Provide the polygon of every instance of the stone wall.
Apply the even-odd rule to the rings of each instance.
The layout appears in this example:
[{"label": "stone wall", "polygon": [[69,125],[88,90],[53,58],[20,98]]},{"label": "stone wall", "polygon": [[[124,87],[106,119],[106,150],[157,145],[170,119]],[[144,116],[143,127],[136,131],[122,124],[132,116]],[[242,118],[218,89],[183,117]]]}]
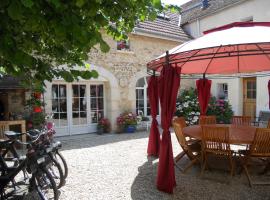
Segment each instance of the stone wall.
[{"label": "stone wall", "polygon": [[[130,110],[135,111],[135,89],[137,80],[142,77],[147,75],[146,70],[146,64],[152,60],[166,51],[182,43],[179,42],[171,41],[162,39],[149,37],[140,35],[131,34],[129,37],[130,41],[130,51],[117,50],[116,42],[112,38],[108,36],[104,36],[105,41],[109,44],[111,48],[109,53],[105,54],[96,49],[92,50],[89,55],[89,59],[88,63],[102,67],[108,70],[115,76],[118,81],[120,93],[119,106],[118,108],[121,112],[126,110]],[[181,85],[185,87],[193,86],[194,84],[192,80],[182,80]]]}]

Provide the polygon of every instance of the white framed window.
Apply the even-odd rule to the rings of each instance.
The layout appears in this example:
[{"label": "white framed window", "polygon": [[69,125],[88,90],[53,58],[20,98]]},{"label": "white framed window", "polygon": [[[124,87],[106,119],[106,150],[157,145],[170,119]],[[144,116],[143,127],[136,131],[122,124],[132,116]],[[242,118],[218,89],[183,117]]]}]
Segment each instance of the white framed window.
[{"label": "white framed window", "polygon": [[117,50],[131,51],[130,50],[130,41],[128,40],[120,40],[122,41],[117,41]]},{"label": "white framed window", "polygon": [[104,88],[103,84],[94,84],[96,85],[91,84],[90,87],[90,104],[91,114],[90,112],[91,119],[91,123],[97,123],[100,119],[104,117]]},{"label": "white framed window", "polygon": [[220,99],[222,99],[227,100],[228,98],[228,84],[226,83],[219,83],[218,86],[218,93],[217,97]]},{"label": "white framed window", "polygon": [[[148,83],[147,85],[148,77],[143,77],[138,80],[136,84],[136,113],[139,115],[149,116],[151,115],[150,110],[150,105],[149,100],[147,95],[147,91]],[[159,114],[159,110],[158,108],[158,112]]]},{"label": "white framed window", "polygon": [[67,116],[67,88],[65,84],[53,84],[52,87],[52,105],[53,121],[56,127],[61,127],[66,126],[68,125]]}]

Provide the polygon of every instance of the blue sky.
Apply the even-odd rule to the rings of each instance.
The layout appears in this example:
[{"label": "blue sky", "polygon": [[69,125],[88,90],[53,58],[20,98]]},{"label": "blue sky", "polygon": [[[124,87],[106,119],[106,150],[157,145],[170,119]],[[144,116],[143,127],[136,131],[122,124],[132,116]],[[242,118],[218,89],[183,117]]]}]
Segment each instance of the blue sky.
[{"label": "blue sky", "polygon": [[167,4],[171,4],[180,6],[181,5],[191,0],[161,0],[162,3]]}]

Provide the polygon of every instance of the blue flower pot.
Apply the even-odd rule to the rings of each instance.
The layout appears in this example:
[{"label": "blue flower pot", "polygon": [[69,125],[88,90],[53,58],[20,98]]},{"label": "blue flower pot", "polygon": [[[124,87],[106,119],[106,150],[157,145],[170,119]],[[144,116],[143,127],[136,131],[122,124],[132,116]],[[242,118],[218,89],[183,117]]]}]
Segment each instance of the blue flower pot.
[{"label": "blue flower pot", "polygon": [[133,125],[127,125],[129,126],[125,127],[124,131],[127,133],[134,133],[136,131],[136,127]]}]

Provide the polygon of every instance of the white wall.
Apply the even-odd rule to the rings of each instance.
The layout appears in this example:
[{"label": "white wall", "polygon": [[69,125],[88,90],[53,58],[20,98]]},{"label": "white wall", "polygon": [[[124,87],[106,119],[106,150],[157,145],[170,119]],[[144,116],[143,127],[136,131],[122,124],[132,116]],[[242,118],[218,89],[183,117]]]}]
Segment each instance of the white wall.
[{"label": "white wall", "polygon": [[257,111],[256,109],[257,116],[259,116],[259,112],[262,111],[269,111],[268,102],[269,102],[268,89],[267,84],[268,86],[268,82],[270,79],[270,77],[257,77],[257,100],[256,105]]},{"label": "white wall", "polygon": [[243,94],[242,79],[213,79],[212,81],[211,94],[215,96],[219,95],[218,94],[218,84],[227,83],[228,85],[228,98],[229,102],[231,105],[235,115],[242,115],[243,109]]}]

